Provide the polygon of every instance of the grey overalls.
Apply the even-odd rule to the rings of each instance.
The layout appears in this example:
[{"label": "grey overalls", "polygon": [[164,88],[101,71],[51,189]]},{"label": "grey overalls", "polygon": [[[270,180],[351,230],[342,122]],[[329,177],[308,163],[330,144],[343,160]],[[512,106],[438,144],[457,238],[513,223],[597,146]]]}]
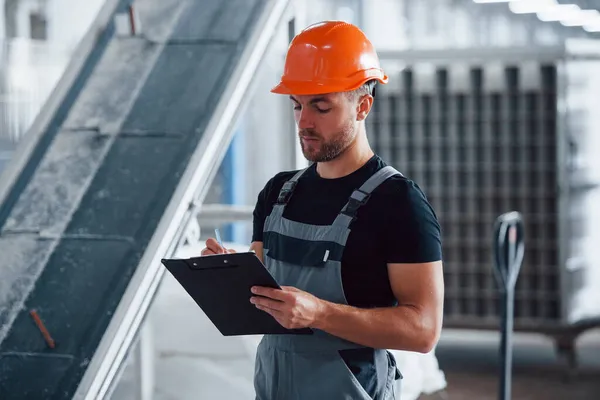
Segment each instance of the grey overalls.
[{"label": "grey overalls", "polygon": [[[265,265],[280,285],[297,287],[322,299],[339,304],[347,304],[341,280],[341,257],[350,231],[349,227],[361,205],[365,204],[373,190],[388,178],[400,173],[388,166],[371,176],[358,190],[354,190],[348,202],[330,226],[308,225],[283,218],[283,212],[297,182],[306,169],[299,172],[283,186],[272,212],[265,221],[263,242]],[[257,400],[371,400],[369,396],[341,357],[338,351],[346,349],[355,349],[364,347],[315,329],[314,335],[265,335],[258,346],[254,382]],[[392,358],[390,357],[386,376],[378,376],[379,380],[386,382],[385,394],[381,400],[395,399],[395,380],[401,377]],[[374,351],[388,352],[383,349]]]}]

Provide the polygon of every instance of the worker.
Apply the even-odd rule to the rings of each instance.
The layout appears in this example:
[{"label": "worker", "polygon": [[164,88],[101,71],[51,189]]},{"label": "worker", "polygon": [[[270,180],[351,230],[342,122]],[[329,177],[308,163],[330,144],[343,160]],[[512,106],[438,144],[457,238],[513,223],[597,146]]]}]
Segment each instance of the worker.
[{"label": "worker", "polygon": [[[253,214],[252,249],[283,288],[252,287],[251,302],[259,309],[271,315],[285,328],[312,328],[313,335],[265,335],[258,346],[255,364],[254,386],[258,400],[371,400],[397,399],[395,390],[401,374],[389,349],[427,353],[435,346],[441,331],[444,297],[440,227],[433,209],[417,184],[384,162],[371,148],[367,139],[365,121],[373,106],[375,85],[388,83],[388,78],[381,69],[375,49],[363,32],[354,25],[338,21],[326,21],[309,26],[295,37],[289,46],[280,83],[272,89],[273,93],[287,95],[293,109],[303,156],[313,164],[303,170],[277,173],[261,190]],[[201,255],[219,254],[227,252],[211,237]]]}]

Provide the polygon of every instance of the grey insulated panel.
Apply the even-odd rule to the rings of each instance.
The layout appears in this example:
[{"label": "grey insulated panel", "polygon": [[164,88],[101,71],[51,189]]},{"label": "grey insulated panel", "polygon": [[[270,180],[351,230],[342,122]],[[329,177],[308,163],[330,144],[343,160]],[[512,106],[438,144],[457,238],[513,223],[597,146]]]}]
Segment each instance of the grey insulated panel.
[{"label": "grey insulated panel", "polygon": [[527,250],[521,274],[517,283],[515,312],[517,327],[530,328],[546,323],[557,323],[561,318],[561,296],[559,284],[557,182],[558,177],[556,123],[557,114],[556,69],[554,65],[540,65],[534,69],[532,83],[531,68],[526,69],[527,77],[519,66],[477,65],[440,67],[432,74],[423,77],[417,67],[407,69],[395,78],[401,80],[402,91],[396,92],[379,90],[367,130],[376,151],[392,164],[423,187],[438,215],[443,231],[446,294],[445,319],[447,326],[496,326],[499,313],[497,292],[492,271],[492,235],[494,219],[505,211],[516,210],[524,213]]}]

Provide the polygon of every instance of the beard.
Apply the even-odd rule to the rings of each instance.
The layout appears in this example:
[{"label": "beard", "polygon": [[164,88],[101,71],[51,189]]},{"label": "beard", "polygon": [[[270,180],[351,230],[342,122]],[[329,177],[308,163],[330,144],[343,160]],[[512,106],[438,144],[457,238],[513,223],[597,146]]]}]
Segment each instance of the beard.
[{"label": "beard", "polygon": [[305,142],[300,137],[300,143],[303,155],[309,162],[326,162],[334,160],[342,154],[351,144],[355,137],[353,126],[350,122],[340,131],[332,136],[330,140],[325,140],[319,133],[311,129],[300,130],[299,135],[310,139],[313,138],[318,140]]}]

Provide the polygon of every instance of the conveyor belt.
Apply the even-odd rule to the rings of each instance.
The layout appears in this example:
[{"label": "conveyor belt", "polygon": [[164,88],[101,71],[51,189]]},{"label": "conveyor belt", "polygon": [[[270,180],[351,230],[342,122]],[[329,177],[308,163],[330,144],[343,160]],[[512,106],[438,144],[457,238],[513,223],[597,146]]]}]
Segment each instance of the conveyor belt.
[{"label": "conveyor belt", "polygon": [[[287,0],[140,0],[135,3],[142,22],[143,36],[115,37],[112,18],[99,36],[84,65],[19,172],[0,209],[0,399],[47,399],[104,398],[134,337],[164,270],[158,260],[172,251],[189,215],[189,205],[202,199],[227,148],[233,122],[261,58],[287,6]],[[55,343],[55,348],[50,348],[29,313],[35,309]],[[112,13],[125,11],[129,1],[107,1]]]}]

